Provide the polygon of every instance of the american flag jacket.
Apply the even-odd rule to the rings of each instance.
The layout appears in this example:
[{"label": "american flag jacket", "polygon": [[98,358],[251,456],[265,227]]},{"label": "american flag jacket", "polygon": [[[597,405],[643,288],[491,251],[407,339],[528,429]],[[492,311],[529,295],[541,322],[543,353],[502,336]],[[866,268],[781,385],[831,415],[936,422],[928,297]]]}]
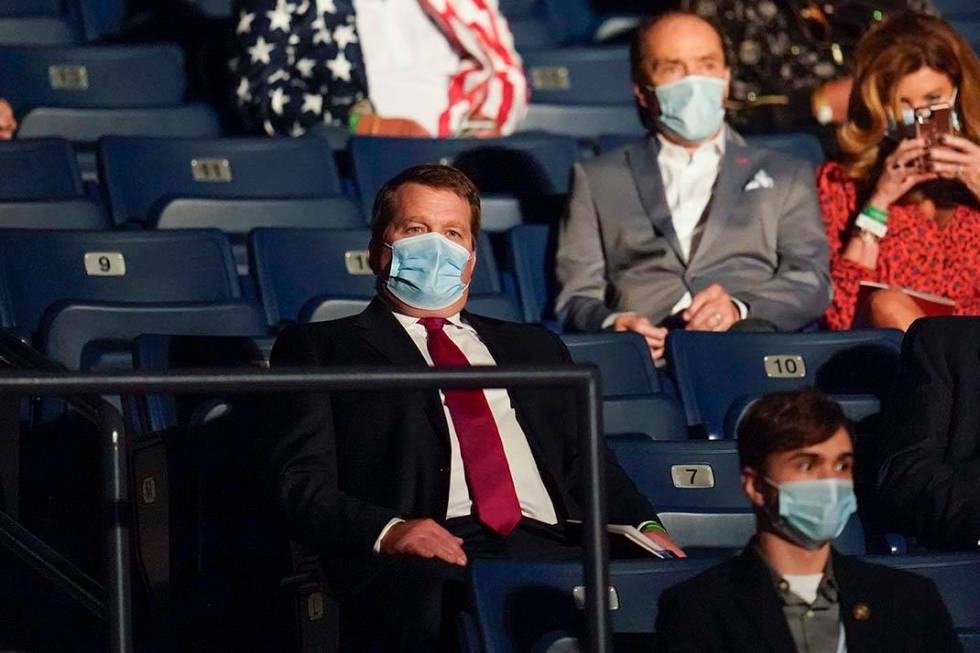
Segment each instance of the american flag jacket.
[{"label": "american flag jacket", "polygon": [[[352,0],[242,0],[237,8],[237,23],[230,67],[235,81],[234,100],[248,131],[299,136],[318,123],[346,126],[352,105],[370,96]],[[507,23],[496,7],[496,0],[417,0],[460,56],[460,67],[446,79],[446,104],[431,109],[438,114],[438,137],[456,136],[469,116],[493,119],[503,134],[513,133],[525,116],[530,91]]]}]

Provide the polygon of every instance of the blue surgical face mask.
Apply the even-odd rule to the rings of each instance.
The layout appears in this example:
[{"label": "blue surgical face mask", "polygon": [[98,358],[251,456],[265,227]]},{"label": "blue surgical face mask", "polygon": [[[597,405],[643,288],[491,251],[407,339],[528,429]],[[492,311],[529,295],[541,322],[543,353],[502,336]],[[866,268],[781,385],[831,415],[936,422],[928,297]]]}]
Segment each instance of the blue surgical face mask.
[{"label": "blue surgical face mask", "polygon": [[472,254],[464,247],[435,232],[401,239],[387,246],[393,251],[386,287],[397,299],[412,307],[423,310],[438,310],[448,307],[460,299],[468,286],[460,279]]},{"label": "blue surgical face mask", "polygon": [[857,507],[852,481],[834,478],[786,482],[779,485],[767,478],[766,482],[778,489],[778,514],[773,514],[772,508],[766,507],[772,526],[781,536],[806,549],[816,549],[839,536]]},{"label": "blue surgical face mask", "polygon": [[689,75],[676,82],[655,87],[655,91],[660,113],[657,119],[663,127],[686,141],[694,142],[701,141],[715,134],[721,128],[724,118],[724,99],[725,81],[717,77]]}]

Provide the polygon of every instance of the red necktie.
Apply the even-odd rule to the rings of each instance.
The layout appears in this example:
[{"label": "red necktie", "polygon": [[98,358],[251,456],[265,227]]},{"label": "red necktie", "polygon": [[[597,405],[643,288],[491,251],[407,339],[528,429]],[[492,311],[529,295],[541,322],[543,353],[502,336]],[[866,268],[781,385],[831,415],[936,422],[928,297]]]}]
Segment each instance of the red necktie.
[{"label": "red necktie", "polygon": [[[498,429],[483,390],[445,390],[444,395],[457,436],[465,473],[478,518],[481,522],[503,536],[508,535],[521,519],[520,506]],[[419,320],[427,332],[427,347],[435,366],[468,366],[470,362],[444,331],[445,318],[424,318]]]}]

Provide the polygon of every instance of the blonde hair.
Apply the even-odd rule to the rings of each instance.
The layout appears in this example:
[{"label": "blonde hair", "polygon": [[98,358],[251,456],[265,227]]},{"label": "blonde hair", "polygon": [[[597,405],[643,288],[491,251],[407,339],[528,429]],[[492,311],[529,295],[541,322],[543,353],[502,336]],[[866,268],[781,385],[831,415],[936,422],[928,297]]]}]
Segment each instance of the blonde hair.
[{"label": "blonde hair", "polygon": [[958,91],[955,106],[963,135],[975,142],[980,139],[980,62],[972,49],[956,31],[941,19],[928,15],[905,12],[893,16],[864,36],[857,46],[854,69],[854,83],[849,100],[848,119],[838,130],[837,137],[841,149],[845,171],[852,178],[866,180],[874,173],[884,155],[881,146],[888,124],[888,115],[900,117],[902,109],[897,94],[898,83],[906,76],[926,67],[949,75]]}]

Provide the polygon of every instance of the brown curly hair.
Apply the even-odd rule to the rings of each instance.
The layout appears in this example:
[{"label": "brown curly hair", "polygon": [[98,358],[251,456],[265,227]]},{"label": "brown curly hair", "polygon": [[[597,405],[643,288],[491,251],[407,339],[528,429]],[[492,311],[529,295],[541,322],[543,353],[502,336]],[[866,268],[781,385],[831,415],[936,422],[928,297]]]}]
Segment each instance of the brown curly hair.
[{"label": "brown curly hair", "polygon": [[949,24],[939,18],[923,14],[904,12],[890,17],[863,37],[856,48],[853,86],[849,100],[848,119],[839,129],[837,135],[843,158],[844,168],[850,177],[861,180],[874,176],[887,151],[881,146],[886,130],[889,114],[900,117],[902,108],[896,94],[897,85],[906,76],[926,67],[947,74],[958,89],[955,107],[963,135],[973,141],[980,140],[980,62],[970,46]]}]

